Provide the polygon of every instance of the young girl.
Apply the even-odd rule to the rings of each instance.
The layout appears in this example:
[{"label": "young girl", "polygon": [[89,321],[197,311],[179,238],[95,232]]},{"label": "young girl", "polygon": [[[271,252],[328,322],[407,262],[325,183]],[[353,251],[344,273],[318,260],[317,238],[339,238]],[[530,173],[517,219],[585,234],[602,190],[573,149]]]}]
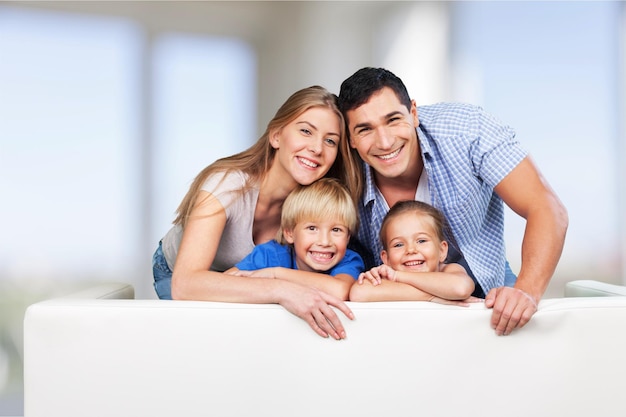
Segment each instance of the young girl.
[{"label": "young girl", "polygon": [[177,210],[174,226],[162,239],[153,258],[155,288],[160,298],[251,303],[278,303],[294,314],[304,319],[320,335],[326,337],[330,335],[337,339],[345,337],[343,326],[330,305],[335,306],[350,318],[354,315],[341,300],[316,288],[288,281],[233,276],[222,273],[242,259],[257,245],[268,241],[275,237],[279,227],[282,204],[288,194],[300,184],[307,185],[327,175],[339,178],[353,194],[358,186],[357,172],[349,157],[343,118],[336,105],[336,96],[318,85],[295,92],[279,109],[256,144],[241,153],[218,160],[199,173]]},{"label": "young girl", "polygon": [[357,282],[351,288],[350,301],[385,301],[400,300],[431,301],[449,304],[468,305],[464,300],[469,300],[474,288],[474,282],[461,265],[453,263],[448,264],[444,263],[448,252],[448,244],[444,239],[443,228],[446,220],[441,212],[429,204],[413,200],[398,202],[389,210],[381,226],[380,237],[383,248],[381,255],[383,264],[360,275]]},{"label": "young girl", "polygon": [[256,246],[250,254],[226,273],[240,276],[273,278],[291,281],[318,288],[343,300],[347,300],[351,286],[365,267],[363,261],[357,253],[347,248],[351,234],[355,233],[358,223],[355,205],[347,190],[336,179],[324,178],[308,186],[298,186],[285,200],[282,211],[281,226],[276,239]]}]

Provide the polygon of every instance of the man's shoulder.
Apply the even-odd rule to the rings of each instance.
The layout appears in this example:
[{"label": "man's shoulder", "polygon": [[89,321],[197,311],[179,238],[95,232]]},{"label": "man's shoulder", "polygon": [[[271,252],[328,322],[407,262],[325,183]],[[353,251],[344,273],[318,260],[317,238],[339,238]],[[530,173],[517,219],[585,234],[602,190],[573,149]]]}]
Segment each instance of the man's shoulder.
[{"label": "man's shoulder", "polygon": [[482,107],[470,103],[454,102],[442,102],[434,104],[417,106],[418,114],[420,121],[424,120],[453,119],[457,118],[470,117],[483,111]]},{"label": "man's shoulder", "polygon": [[459,132],[468,133],[474,131],[477,127],[478,116],[483,113],[483,109],[479,106],[467,103],[447,102],[421,106],[417,108],[420,127],[426,132],[433,136],[447,136],[454,135]]}]

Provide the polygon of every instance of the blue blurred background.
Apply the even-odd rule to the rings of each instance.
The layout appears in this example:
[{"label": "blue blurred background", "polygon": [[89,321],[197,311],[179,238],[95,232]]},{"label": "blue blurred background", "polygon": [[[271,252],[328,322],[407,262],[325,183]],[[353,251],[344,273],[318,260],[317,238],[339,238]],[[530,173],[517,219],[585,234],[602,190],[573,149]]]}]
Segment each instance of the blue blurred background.
[{"label": "blue blurred background", "polygon": [[[624,2],[356,2],[54,2],[0,1],[0,253],[0,415],[22,415],[22,323],[24,310],[29,303],[104,281],[122,281],[134,284],[138,298],[156,298],[151,286],[151,255],[160,237],[169,229],[176,208],[197,172],[215,159],[242,150],[255,141],[280,104],[297,89],[318,83],[337,93],[342,80],[363,66],[385,66],[404,80],[418,105],[450,100],[478,103],[514,129],[570,212],[570,227],[562,259],[545,297],[561,297],[565,281],[590,278],[613,283],[625,283],[626,229],[623,215],[626,197],[624,158],[626,154],[626,8]],[[518,270],[524,222],[507,211],[507,248],[512,268]]]}]

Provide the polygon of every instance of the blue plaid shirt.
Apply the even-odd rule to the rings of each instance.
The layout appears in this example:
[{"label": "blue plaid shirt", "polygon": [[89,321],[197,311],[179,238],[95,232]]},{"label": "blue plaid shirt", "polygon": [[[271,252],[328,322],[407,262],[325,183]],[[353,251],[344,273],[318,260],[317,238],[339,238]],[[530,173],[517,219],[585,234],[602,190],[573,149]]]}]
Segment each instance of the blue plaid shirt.
[{"label": "blue plaid shirt", "polygon": [[[433,105],[418,107],[419,126],[417,130],[420,149],[428,179],[428,185],[431,203],[443,212],[449,222],[444,234],[450,245],[459,250],[474,277],[485,293],[504,284],[506,258],[504,238],[504,203],[492,189],[528,155],[515,138],[515,132],[478,107],[472,105],[452,103],[442,103]],[[367,268],[381,264],[380,254],[382,247],[379,237],[380,227],[389,207],[375,185],[372,170],[365,164],[365,189],[359,209],[360,219],[357,247],[361,246],[361,252]]]}]

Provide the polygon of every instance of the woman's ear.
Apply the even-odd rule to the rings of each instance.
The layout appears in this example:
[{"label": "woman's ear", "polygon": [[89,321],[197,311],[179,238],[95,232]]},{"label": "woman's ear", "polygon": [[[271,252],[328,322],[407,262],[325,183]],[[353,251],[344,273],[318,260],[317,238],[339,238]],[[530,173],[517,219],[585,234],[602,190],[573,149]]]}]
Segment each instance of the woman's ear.
[{"label": "woman's ear", "polygon": [[448,252],[448,245],[447,241],[441,241],[440,246],[440,253],[439,260],[442,264],[444,262],[447,256]]},{"label": "woman's ear", "polygon": [[275,129],[270,132],[269,137],[269,141],[271,146],[275,149],[279,149],[280,145],[280,136],[281,132],[279,129]]}]

